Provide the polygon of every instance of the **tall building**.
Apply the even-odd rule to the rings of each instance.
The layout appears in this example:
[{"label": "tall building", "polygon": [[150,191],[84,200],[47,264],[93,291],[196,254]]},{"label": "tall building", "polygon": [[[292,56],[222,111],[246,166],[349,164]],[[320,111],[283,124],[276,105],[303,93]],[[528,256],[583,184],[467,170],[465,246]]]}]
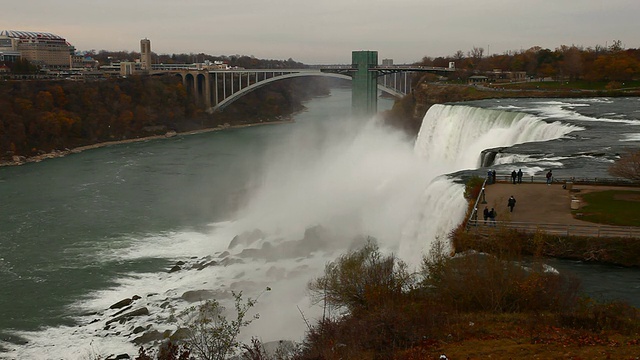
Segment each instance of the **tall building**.
[{"label": "tall building", "polygon": [[150,40],[149,40],[145,38],[140,41],[141,51],[141,70],[144,72],[148,72],[150,71],[152,67],[151,56],[151,45]]},{"label": "tall building", "polygon": [[2,30],[0,33],[0,52],[7,53],[13,52],[28,60],[33,64],[53,68],[69,68],[71,65],[71,56],[76,49],[63,38],[50,33],[26,31]]}]

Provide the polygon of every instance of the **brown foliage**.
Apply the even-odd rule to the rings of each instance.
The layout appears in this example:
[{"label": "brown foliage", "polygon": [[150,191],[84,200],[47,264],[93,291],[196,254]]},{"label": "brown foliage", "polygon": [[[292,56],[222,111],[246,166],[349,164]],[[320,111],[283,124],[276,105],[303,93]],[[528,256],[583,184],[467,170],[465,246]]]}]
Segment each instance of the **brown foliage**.
[{"label": "brown foliage", "polygon": [[[446,344],[458,343],[454,348],[465,349],[464,341],[509,339],[512,347],[514,338],[527,343],[562,347],[607,346],[611,344],[601,332],[610,330],[631,334],[638,330],[640,315],[636,309],[619,304],[597,305],[589,300],[585,303],[577,297],[577,281],[549,272],[537,261],[522,262],[523,242],[502,242],[491,245],[494,255],[474,253],[453,257],[448,255],[442,242],[436,242],[424,262],[419,281],[400,293],[381,291],[392,295],[367,307],[360,307],[337,318],[324,318],[309,329],[297,359],[437,359]],[[329,268],[330,274],[349,273],[336,268],[345,265],[354,269],[353,264],[338,262]],[[369,271],[359,271],[362,277],[375,282]],[[378,285],[384,287],[394,283],[387,281]],[[485,354],[493,354],[489,345]],[[551,328],[557,335],[549,334]]]},{"label": "brown foliage", "polygon": [[611,175],[631,180],[635,182],[640,182],[640,149],[635,151],[630,151],[620,157],[614,164],[610,166],[608,170]]},{"label": "brown foliage", "polygon": [[0,159],[10,159],[12,155],[31,156],[56,149],[60,150],[107,141],[137,138],[163,134],[171,130],[179,132],[215,127],[225,123],[234,125],[259,122],[290,114],[303,108],[300,102],[310,96],[327,92],[326,84],[320,81],[300,79],[276,83],[249,93],[220,113],[213,115],[206,114],[186,91],[178,77],[134,77],[123,79],[112,79],[88,82],[48,81],[24,81],[0,82],[0,109],[3,115],[0,119]]}]

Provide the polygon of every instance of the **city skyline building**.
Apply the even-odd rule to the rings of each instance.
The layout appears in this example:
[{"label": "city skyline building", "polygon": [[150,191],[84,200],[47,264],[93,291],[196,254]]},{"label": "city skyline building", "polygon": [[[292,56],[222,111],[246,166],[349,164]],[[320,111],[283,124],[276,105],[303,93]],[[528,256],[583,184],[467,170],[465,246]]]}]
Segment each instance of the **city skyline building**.
[{"label": "city skyline building", "polygon": [[3,58],[8,57],[12,57],[6,60],[15,60],[18,56],[26,59],[33,64],[47,67],[55,69],[60,68],[71,68],[72,56],[76,49],[62,37],[51,33],[27,31],[3,30],[0,33],[0,52]]}]

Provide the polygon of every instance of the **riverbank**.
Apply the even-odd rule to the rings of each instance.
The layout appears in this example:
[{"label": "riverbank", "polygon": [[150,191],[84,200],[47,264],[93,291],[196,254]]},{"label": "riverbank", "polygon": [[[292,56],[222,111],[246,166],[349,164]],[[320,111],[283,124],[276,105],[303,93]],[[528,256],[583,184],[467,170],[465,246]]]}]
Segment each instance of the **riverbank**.
[{"label": "riverbank", "polygon": [[255,123],[238,125],[231,125],[227,123],[213,128],[206,128],[182,132],[169,131],[163,135],[156,135],[131,139],[102,142],[70,149],[60,150],[55,150],[51,152],[29,157],[19,156],[13,156],[12,161],[0,160],[0,167],[9,166],[17,166],[32,163],[37,163],[47,159],[60,158],[72,154],[74,154],[93,149],[109,146],[146,141],[160,139],[165,139],[180,136],[191,135],[210,132],[244,128],[256,126],[284,124],[293,122],[293,120],[281,120]]}]

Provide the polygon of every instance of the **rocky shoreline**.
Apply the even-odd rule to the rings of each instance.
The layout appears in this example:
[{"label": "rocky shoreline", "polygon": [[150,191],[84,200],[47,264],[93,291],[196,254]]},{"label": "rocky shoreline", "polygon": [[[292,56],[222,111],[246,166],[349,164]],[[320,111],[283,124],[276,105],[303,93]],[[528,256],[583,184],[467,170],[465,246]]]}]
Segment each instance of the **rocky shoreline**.
[{"label": "rocky shoreline", "polygon": [[60,158],[72,154],[74,154],[93,149],[114,145],[124,144],[151,140],[171,138],[180,135],[190,135],[209,132],[250,127],[254,126],[284,124],[294,122],[290,119],[288,120],[281,120],[266,122],[255,123],[239,125],[231,125],[227,123],[218,126],[214,128],[206,128],[197,130],[182,132],[169,131],[163,135],[156,135],[137,138],[104,142],[78,147],[72,149],[54,150],[50,152],[28,157],[23,156],[13,155],[11,160],[0,160],[0,167],[7,166],[17,166],[32,163],[37,163],[47,159]]}]

